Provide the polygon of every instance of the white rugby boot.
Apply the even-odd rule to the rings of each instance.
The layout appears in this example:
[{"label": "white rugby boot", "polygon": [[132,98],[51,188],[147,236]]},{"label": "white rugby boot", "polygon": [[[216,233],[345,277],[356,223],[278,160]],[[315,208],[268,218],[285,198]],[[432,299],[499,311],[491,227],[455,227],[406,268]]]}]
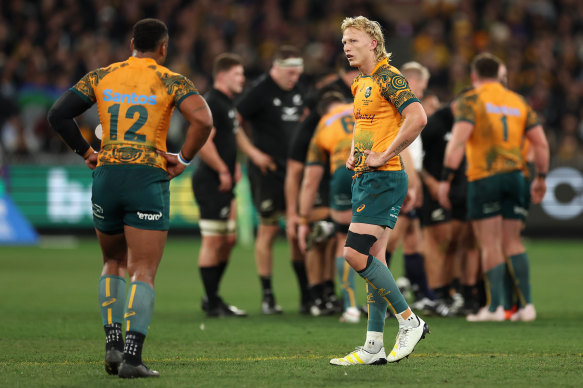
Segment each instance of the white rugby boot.
[{"label": "white rugby boot", "polygon": [[360,319],[361,313],[359,309],[355,307],[348,307],[343,313],[341,317],[340,318],[340,322],[353,323],[359,323]]},{"label": "white rugby boot", "polygon": [[377,353],[371,353],[365,350],[364,347],[358,347],[352,352],[341,358],[335,358],[330,360],[330,364],[333,365],[347,366],[356,365],[383,365],[387,363],[385,351],[383,345]]},{"label": "white rugby boot", "polygon": [[418,323],[418,327],[400,327],[397,335],[395,344],[392,350],[387,357],[387,362],[398,362],[402,359],[409,356],[413,352],[415,347],[420,340],[425,338],[425,335],[430,333],[428,325],[420,318],[416,316]]},{"label": "white rugby boot", "polygon": [[533,304],[528,304],[523,308],[521,308],[514,313],[509,320],[514,321],[522,321],[527,322],[534,321],[536,318],[536,311]]},{"label": "white rugby boot", "polygon": [[504,310],[502,306],[498,306],[495,312],[490,312],[487,306],[481,308],[476,314],[471,314],[466,317],[467,322],[486,322],[490,321],[497,322],[501,322],[505,321],[505,315]]}]

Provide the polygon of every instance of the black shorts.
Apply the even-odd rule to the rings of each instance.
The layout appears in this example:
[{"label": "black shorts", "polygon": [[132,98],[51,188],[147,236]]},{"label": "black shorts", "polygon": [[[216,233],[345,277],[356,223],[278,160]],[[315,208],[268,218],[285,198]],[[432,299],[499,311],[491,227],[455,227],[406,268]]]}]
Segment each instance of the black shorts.
[{"label": "black shorts", "polygon": [[275,216],[279,213],[285,213],[284,183],[285,179],[285,171],[277,170],[274,172],[270,172],[264,175],[260,170],[250,163],[249,166],[249,179],[251,187],[252,198],[257,212],[261,218],[270,218]]},{"label": "black shorts", "polygon": [[452,220],[467,221],[467,215],[466,192],[465,185],[457,185],[453,185],[450,190],[450,199],[452,207],[449,211],[441,206],[438,202],[432,198],[426,186],[423,186],[423,203],[418,212],[422,226],[432,226]]},{"label": "black shorts", "polygon": [[228,220],[231,212],[231,203],[234,197],[234,193],[232,189],[226,192],[218,192],[219,180],[217,174],[208,174],[195,172],[192,177],[192,185],[194,196],[199,208],[200,214],[200,219],[205,220]]}]

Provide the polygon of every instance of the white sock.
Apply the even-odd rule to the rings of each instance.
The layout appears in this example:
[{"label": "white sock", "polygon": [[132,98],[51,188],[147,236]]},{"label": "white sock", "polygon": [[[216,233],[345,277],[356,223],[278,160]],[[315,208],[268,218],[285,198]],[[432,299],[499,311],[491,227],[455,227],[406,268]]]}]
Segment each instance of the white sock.
[{"label": "white sock", "polygon": [[376,353],[384,346],[383,337],[383,332],[367,331],[366,341],[364,347],[365,350],[371,353]]},{"label": "white sock", "polygon": [[399,323],[399,327],[402,328],[415,328],[419,326],[420,322],[417,317],[415,313],[412,312],[410,316],[406,319],[405,319],[400,315],[402,314],[396,314],[397,319]]}]

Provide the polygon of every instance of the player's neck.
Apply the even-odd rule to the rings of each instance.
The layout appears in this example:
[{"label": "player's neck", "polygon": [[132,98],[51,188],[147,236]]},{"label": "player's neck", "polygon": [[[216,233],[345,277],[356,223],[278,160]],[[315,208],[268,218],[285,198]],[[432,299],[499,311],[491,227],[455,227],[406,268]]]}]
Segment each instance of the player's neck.
[{"label": "player's neck", "polygon": [[229,89],[227,86],[222,83],[218,82],[215,82],[213,86],[214,88],[222,93],[228,97],[232,99],[233,98],[233,94]]},{"label": "player's neck", "polygon": [[375,59],[374,57],[364,63],[360,67],[359,65],[359,69],[363,75],[371,75],[378,63]]},{"label": "player's neck", "polygon": [[499,83],[500,82],[496,79],[476,79],[473,83],[473,87],[476,88],[480,87],[484,85],[489,84]]},{"label": "player's neck", "polygon": [[142,52],[135,50],[133,50],[132,55],[133,57],[140,58],[148,58],[152,59],[158,63],[159,65],[159,57],[156,53],[150,52]]}]

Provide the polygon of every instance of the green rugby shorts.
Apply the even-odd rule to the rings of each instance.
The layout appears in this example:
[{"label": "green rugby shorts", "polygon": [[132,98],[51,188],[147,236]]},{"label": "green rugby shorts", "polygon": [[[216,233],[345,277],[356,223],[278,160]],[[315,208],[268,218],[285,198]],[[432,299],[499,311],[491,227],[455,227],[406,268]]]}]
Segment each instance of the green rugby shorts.
[{"label": "green rugby shorts", "polygon": [[509,219],[523,219],[526,215],[526,206],[525,189],[526,181],[521,171],[514,171],[512,172],[502,173],[474,181],[468,183],[467,197],[468,211],[468,218],[471,220],[476,220],[488,218],[500,215],[504,218]]}]

